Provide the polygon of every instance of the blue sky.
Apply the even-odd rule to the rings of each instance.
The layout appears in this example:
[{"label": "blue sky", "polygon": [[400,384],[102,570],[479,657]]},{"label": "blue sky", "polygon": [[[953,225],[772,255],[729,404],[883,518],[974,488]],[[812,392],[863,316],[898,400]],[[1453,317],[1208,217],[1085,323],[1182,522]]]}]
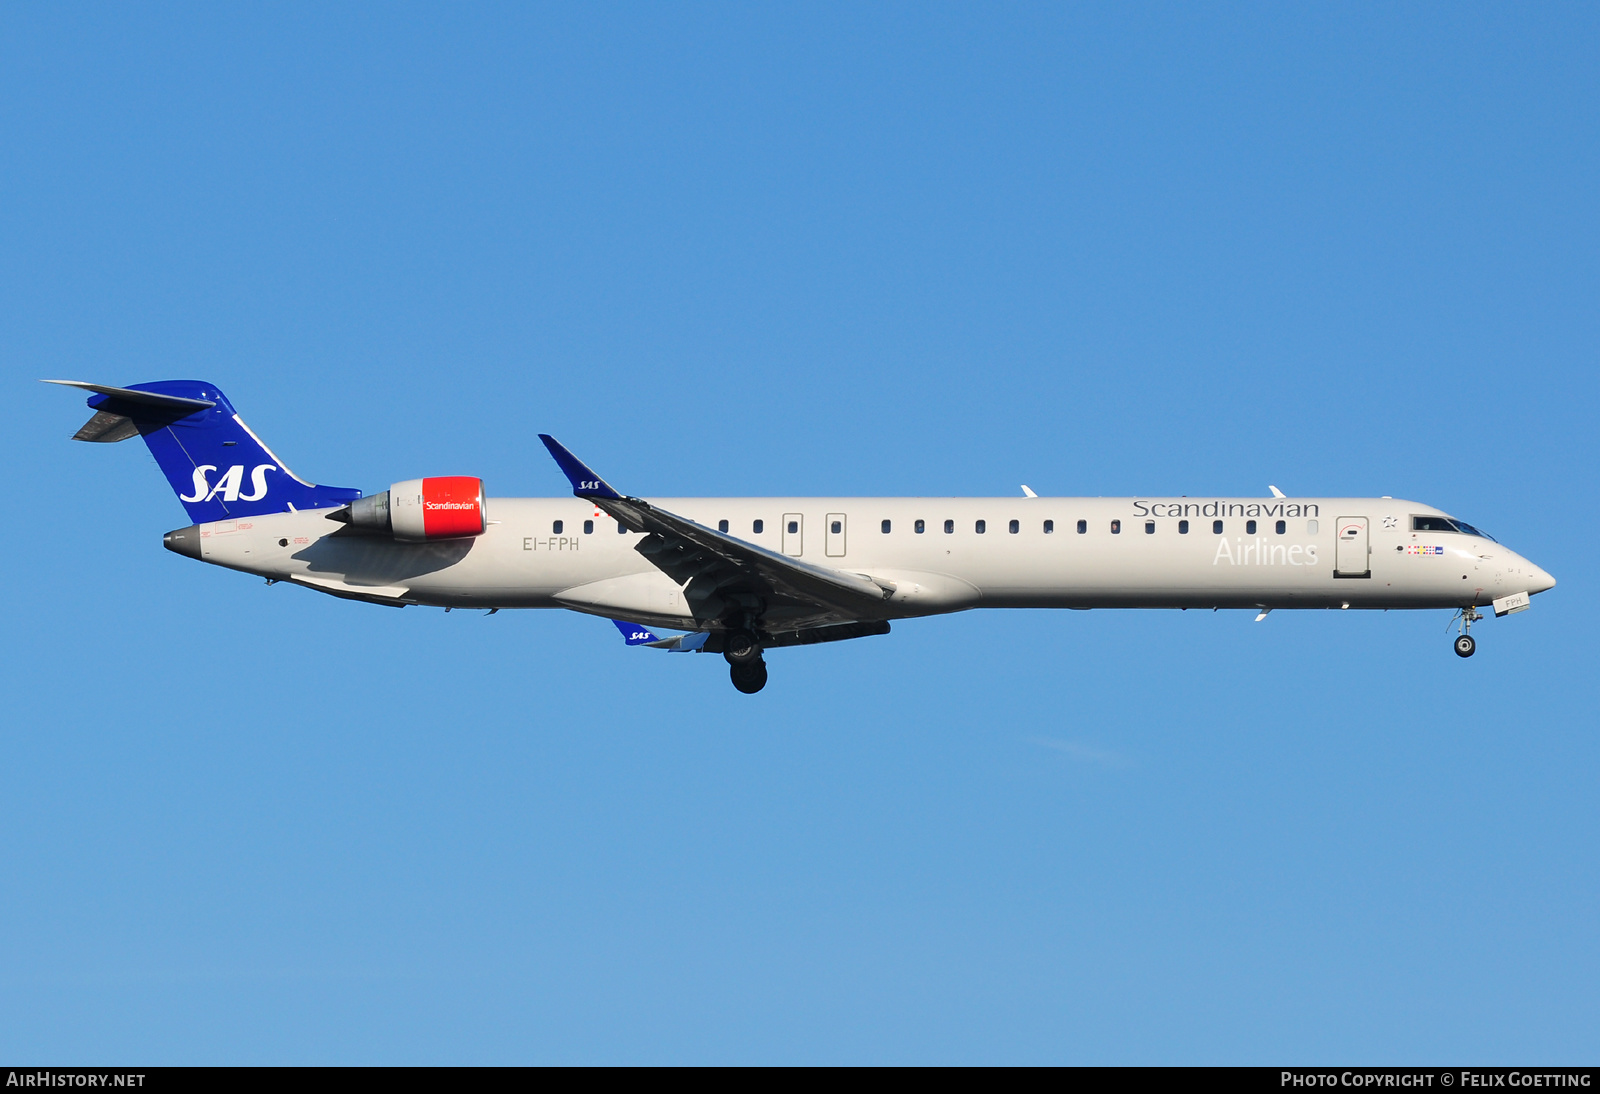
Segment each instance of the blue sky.
[{"label": "blue sky", "polygon": [[[8,5],[0,45],[0,356],[14,411],[0,448],[25,485],[4,551],[6,717],[0,747],[0,1058],[46,1062],[1084,1062],[1594,1062],[1600,1013],[1595,596],[1600,17],[1588,5],[315,6]],[[552,431],[621,487],[640,494],[1054,494],[1388,494],[1431,502],[1487,529],[1561,580],[1529,613],[1483,624],[1472,661],[1452,656],[1444,613],[986,613],[904,623],[891,636],[773,654],[767,691],[738,696],[720,660],[624,649],[608,622],[564,613],[388,612],[204,567],[159,547],[185,516],[142,448],[70,444],[81,402],[31,381],[56,376],[117,384],[183,376],[214,380],[298,473],[371,491],[420,474],[481,474],[493,495],[559,494],[565,484],[534,435]]]}]

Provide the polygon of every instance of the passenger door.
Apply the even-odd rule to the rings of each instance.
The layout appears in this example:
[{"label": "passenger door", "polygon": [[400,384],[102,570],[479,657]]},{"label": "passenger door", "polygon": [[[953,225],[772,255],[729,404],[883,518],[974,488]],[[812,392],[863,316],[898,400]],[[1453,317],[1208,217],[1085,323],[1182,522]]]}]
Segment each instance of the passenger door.
[{"label": "passenger door", "polygon": [[843,557],[846,552],[846,516],[841,513],[831,513],[826,516],[825,554],[830,557]]},{"label": "passenger door", "polygon": [[782,537],[782,550],[784,554],[795,556],[801,556],[803,548],[803,516],[798,513],[790,513],[783,516]]},{"label": "passenger door", "polygon": [[1337,534],[1334,576],[1338,578],[1367,578],[1371,577],[1368,517],[1339,517],[1336,524]]}]

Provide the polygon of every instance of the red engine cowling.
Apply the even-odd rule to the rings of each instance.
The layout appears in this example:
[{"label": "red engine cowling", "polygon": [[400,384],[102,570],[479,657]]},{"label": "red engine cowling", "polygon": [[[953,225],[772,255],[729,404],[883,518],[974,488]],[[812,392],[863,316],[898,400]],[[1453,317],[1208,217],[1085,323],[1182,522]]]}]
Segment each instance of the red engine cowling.
[{"label": "red engine cowling", "polygon": [[454,476],[425,478],[393,484],[389,492],[389,519],[394,538],[410,541],[427,541],[478,536],[486,530],[486,521],[482,482],[476,477]]},{"label": "red engine cowling", "polygon": [[330,519],[375,532],[387,533],[402,541],[417,542],[478,536],[484,532],[487,524],[481,479],[472,477],[435,477],[396,483],[387,491],[367,496],[328,514]]}]

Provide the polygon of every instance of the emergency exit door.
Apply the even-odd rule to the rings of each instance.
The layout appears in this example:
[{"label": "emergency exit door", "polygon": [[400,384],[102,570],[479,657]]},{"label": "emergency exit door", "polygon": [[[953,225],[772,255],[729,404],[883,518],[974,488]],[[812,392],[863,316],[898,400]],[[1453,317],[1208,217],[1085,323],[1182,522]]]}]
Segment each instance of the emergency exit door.
[{"label": "emergency exit door", "polygon": [[831,513],[826,515],[826,530],[825,537],[826,555],[830,557],[843,557],[846,552],[846,515],[839,513]]},{"label": "emergency exit door", "polygon": [[1336,543],[1334,576],[1338,578],[1369,578],[1371,574],[1368,519],[1364,517],[1339,517],[1336,523],[1337,536]]}]

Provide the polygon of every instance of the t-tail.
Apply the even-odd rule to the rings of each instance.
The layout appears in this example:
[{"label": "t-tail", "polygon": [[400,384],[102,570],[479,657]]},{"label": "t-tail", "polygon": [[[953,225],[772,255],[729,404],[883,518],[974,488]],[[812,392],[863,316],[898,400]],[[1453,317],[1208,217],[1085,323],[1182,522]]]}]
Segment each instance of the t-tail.
[{"label": "t-tail", "polygon": [[196,524],[288,511],[340,507],[360,498],[360,490],[310,484],[294,475],[243,422],[227,399],[214,384],[195,380],[158,381],[119,388],[74,381],[44,381],[94,392],[86,403],[96,412],[72,439],[105,443],[141,436],[192,520]]}]

